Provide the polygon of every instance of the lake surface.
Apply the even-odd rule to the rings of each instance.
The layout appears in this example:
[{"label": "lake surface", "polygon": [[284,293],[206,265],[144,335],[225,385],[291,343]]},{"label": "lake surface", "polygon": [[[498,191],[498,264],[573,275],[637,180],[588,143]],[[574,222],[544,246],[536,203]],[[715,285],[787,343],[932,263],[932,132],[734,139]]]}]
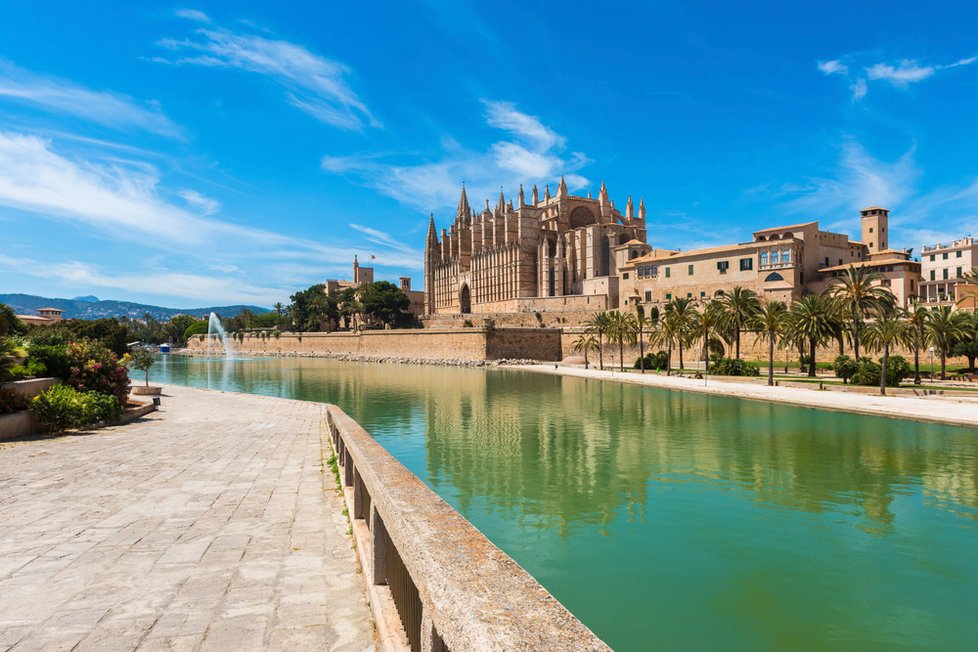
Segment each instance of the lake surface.
[{"label": "lake surface", "polygon": [[335,403],[342,407],[403,463],[534,576],[591,629],[617,650],[973,650],[978,643],[978,430],[824,411],[511,370],[347,363],[318,359],[259,359],[232,361],[165,356],[151,371],[154,381]]}]

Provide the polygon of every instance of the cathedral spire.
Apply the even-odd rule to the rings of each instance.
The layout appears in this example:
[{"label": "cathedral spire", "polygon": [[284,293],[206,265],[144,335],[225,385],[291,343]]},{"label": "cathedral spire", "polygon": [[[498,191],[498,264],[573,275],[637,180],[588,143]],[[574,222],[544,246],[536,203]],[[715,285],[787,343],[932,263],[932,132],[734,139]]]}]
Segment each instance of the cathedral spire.
[{"label": "cathedral spire", "polygon": [[644,202],[644,198],[642,198],[639,205],[638,214],[639,219],[644,220],[646,219],[646,208]]},{"label": "cathedral spire", "polygon": [[500,186],[500,189],[497,208],[502,213],[505,209],[505,200],[502,186]]},{"label": "cathedral spire", "polygon": [[437,233],[435,224],[433,216],[433,213],[430,213],[429,220],[427,235],[426,239],[428,244],[433,244],[437,243]]},{"label": "cathedral spire", "polygon": [[630,219],[634,218],[634,206],[633,201],[631,196],[629,194],[626,206],[626,212],[625,217]]},{"label": "cathedral spire", "polygon": [[549,184],[546,184],[545,189],[545,194],[544,199],[548,201],[551,197],[549,189]]},{"label": "cathedral spire", "polygon": [[558,197],[566,197],[568,193],[567,186],[563,175],[562,174],[558,187]]},{"label": "cathedral spire", "polygon": [[525,205],[524,192],[522,182],[519,186],[518,200],[518,204],[521,209]]},{"label": "cathedral spire", "polygon": [[532,201],[533,205],[534,205],[538,204],[539,200],[538,191],[536,184],[535,183],[532,189]]},{"label": "cathedral spire", "polygon": [[602,204],[608,204],[609,200],[608,193],[606,185],[603,180],[599,192],[599,202]]},{"label": "cathedral spire", "polygon": [[465,219],[470,213],[470,208],[468,203],[464,181],[463,181],[460,199],[457,211],[457,217]]}]

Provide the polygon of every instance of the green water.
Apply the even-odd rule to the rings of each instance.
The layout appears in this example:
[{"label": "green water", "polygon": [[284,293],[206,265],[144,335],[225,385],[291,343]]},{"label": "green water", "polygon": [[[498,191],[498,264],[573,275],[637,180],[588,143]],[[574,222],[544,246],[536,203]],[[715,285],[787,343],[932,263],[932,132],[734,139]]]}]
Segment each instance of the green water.
[{"label": "green water", "polygon": [[346,363],[309,359],[221,361],[168,357],[152,369],[156,381],[337,403],[361,423],[394,455],[525,568],[596,633],[617,650],[974,650],[978,644],[978,430],[846,414],[507,370]]}]

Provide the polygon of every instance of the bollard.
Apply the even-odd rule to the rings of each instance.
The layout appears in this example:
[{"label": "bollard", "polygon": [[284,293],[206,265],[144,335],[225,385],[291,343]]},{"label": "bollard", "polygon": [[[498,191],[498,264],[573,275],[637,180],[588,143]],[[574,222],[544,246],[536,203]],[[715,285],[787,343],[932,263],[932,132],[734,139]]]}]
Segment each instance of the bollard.
[{"label": "bollard", "polygon": [[161,401],[160,397],[157,396],[152,398],[153,405],[157,407],[161,405]]}]

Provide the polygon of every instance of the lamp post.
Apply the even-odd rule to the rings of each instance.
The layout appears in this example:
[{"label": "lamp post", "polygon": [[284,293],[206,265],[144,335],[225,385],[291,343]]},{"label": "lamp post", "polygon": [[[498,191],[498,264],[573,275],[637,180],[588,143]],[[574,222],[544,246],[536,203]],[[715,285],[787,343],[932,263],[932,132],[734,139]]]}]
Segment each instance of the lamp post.
[{"label": "lamp post", "polygon": [[789,355],[789,346],[785,346],[785,360],[784,373],[788,375]]}]

